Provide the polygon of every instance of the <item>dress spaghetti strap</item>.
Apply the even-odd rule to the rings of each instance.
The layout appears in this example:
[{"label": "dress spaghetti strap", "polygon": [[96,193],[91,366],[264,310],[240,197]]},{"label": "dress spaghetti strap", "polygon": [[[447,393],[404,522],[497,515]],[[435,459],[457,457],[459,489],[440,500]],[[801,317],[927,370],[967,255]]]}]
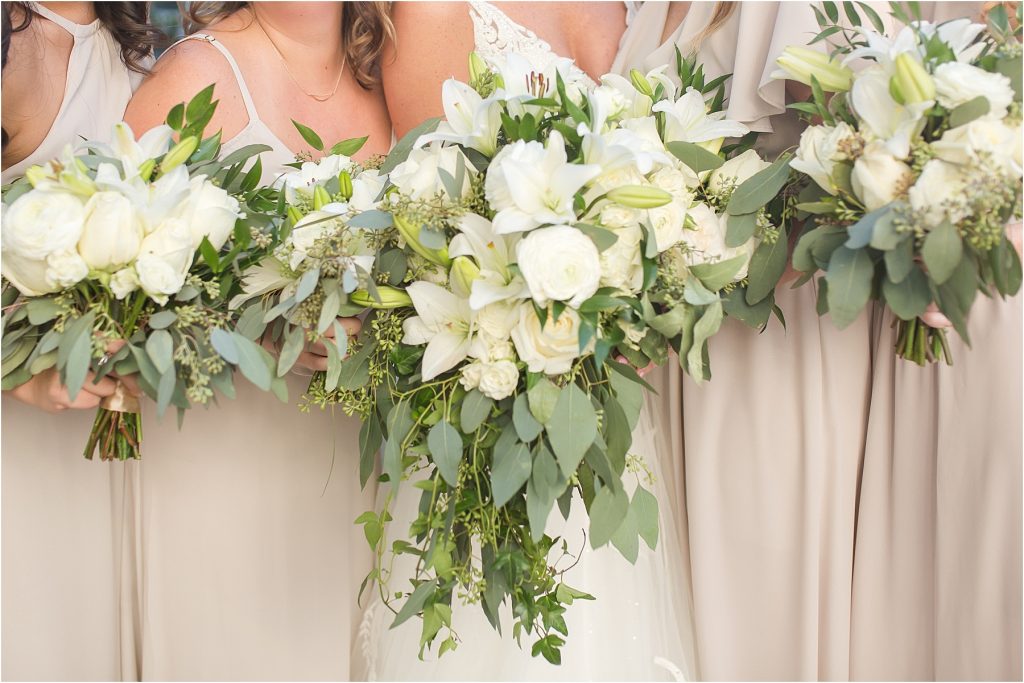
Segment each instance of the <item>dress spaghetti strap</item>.
[{"label": "dress spaghetti strap", "polygon": [[196,33],[185,37],[174,43],[168,50],[188,40],[202,40],[212,45],[223,55],[231,68],[242,97],[245,108],[251,125],[260,119],[250,92],[242,73],[235,59],[226,46],[214,37],[204,33]]}]

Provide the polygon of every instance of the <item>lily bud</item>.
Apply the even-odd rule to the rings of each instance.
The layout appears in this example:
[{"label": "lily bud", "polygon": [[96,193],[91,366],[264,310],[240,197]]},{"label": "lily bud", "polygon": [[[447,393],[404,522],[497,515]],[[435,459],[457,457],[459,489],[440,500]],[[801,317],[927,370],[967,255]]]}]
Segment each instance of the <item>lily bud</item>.
[{"label": "lily bud", "polygon": [[60,180],[72,193],[86,197],[92,196],[96,191],[95,183],[91,179],[86,176],[82,176],[75,173],[65,171],[60,174]]},{"label": "lily bud", "polygon": [[653,99],[654,97],[654,91],[648,79],[638,70],[634,68],[630,72],[630,79],[634,87],[643,94]]},{"label": "lily bud", "polygon": [[338,175],[339,185],[339,192],[344,201],[348,201],[352,196],[354,191],[353,189],[352,178],[348,171],[343,171]]},{"label": "lily bud", "polygon": [[366,290],[358,289],[349,294],[349,302],[358,306],[380,310],[400,308],[412,305],[412,299],[402,290],[387,286],[377,286],[376,289],[379,299],[375,298]]},{"label": "lily bud", "polygon": [[900,53],[894,61],[895,72],[890,82],[890,92],[899,103],[906,104],[915,104],[935,99],[936,87],[933,79],[923,66],[908,53]]},{"label": "lily bud", "polygon": [[154,159],[149,159],[139,166],[139,175],[142,180],[149,181],[155,168],[156,163]]},{"label": "lily bud", "polygon": [[161,164],[161,175],[165,174],[188,160],[195,151],[199,144],[199,139],[195,136],[189,136],[178,143],[165,155]]},{"label": "lily bud", "polygon": [[786,78],[811,86],[811,75],[817,80],[823,91],[830,92],[842,92],[850,89],[852,81],[852,70],[822,52],[804,47],[789,46],[776,61],[783,71],[772,74],[777,78]]},{"label": "lily bud", "polygon": [[469,54],[469,69],[470,83],[473,83],[489,72],[486,62],[483,60],[477,52],[474,51]]},{"label": "lily bud", "polygon": [[319,210],[331,202],[331,197],[323,187],[319,185],[317,185],[314,190],[313,195],[313,206],[314,210]]},{"label": "lily bud", "polygon": [[52,179],[49,173],[43,166],[37,165],[33,165],[25,171],[25,176],[29,182],[33,187],[37,187],[39,183],[45,180]]},{"label": "lily bud", "polygon": [[606,195],[609,200],[627,207],[639,209],[649,209],[663,206],[671,202],[673,197],[669,192],[653,186],[625,185],[610,190]]},{"label": "lily bud", "polygon": [[293,206],[287,206],[287,216],[292,220],[293,225],[298,223],[303,217],[301,211],[297,208]]},{"label": "lily bud", "polygon": [[480,275],[480,269],[470,258],[463,256],[454,258],[449,277],[452,288],[455,293],[462,297],[468,297],[471,291],[473,281]]},{"label": "lily bud", "polygon": [[393,217],[395,226],[410,248],[415,252],[432,263],[448,268],[451,262],[446,248],[438,249],[429,249],[422,244],[418,237],[420,226],[412,224],[402,216],[396,213]]}]

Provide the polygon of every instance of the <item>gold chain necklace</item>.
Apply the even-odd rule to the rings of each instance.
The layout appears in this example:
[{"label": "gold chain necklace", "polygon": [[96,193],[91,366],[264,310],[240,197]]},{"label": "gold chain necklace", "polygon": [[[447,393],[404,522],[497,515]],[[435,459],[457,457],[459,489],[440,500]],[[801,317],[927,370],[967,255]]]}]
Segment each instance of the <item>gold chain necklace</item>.
[{"label": "gold chain necklace", "polygon": [[339,87],[341,78],[344,72],[348,55],[344,55],[341,64],[337,78],[333,88],[329,94],[317,94],[311,93],[304,89],[292,73],[289,67],[287,60],[279,48],[254,13],[255,20],[277,53],[285,69],[287,74],[297,88],[305,95],[319,102],[327,101],[335,95]]}]

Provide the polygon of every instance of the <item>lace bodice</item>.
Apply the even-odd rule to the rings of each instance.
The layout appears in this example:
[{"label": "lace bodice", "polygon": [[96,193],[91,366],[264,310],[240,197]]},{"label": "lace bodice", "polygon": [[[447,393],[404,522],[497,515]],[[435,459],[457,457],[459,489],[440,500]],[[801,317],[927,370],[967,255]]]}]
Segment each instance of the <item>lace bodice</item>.
[{"label": "lace bodice", "polygon": [[[481,0],[469,0],[470,14],[474,28],[474,49],[480,56],[489,61],[499,61],[503,55],[514,52],[524,56],[537,70],[542,70],[553,62],[562,58],[552,48],[549,43],[539,37],[531,30],[517,23],[492,3]],[[572,69],[574,76],[590,85],[594,81],[581,69],[573,64]]]}]

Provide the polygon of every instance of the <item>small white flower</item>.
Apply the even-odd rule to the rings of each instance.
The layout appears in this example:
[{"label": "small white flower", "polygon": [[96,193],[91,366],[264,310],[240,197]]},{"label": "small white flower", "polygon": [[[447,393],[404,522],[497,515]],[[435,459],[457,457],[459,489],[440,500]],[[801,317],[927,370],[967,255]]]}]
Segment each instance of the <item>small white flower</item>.
[{"label": "small white flower", "polygon": [[140,284],[137,273],[133,267],[126,267],[114,273],[111,278],[109,287],[117,299],[122,300],[139,288]]},{"label": "small white flower", "polygon": [[811,126],[805,129],[801,135],[799,146],[796,154],[790,165],[794,169],[809,176],[820,188],[833,195],[837,194],[838,190],[832,177],[836,163],[847,158],[839,149],[840,144],[854,135],[854,130],[844,122],[840,122],[837,126],[833,127],[825,125]]},{"label": "small white flower", "polygon": [[612,287],[622,292],[634,293],[639,291],[643,282],[643,273],[641,249],[642,232],[638,224],[634,223],[619,228],[614,231],[617,237],[616,242],[600,254],[601,264],[601,286]]},{"label": "small white flower", "polygon": [[930,227],[934,227],[947,218],[954,224],[966,216],[968,212],[965,202],[964,190],[967,180],[961,167],[938,159],[932,159],[926,163],[915,183],[910,187],[908,195],[911,206],[924,220]]},{"label": "small white flower", "polygon": [[194,252],[191,233],[187,224],[181,218],[169,218],[143,240],[135,266],[141,288],[157,303],[164,304],[170,296],[180,291],[184,283],[193,259]]},{"label": "small white flower", "polygon": [[734,277],[734,281],[740,280],[746,276],[750,258],[757,245],[756,239],[752,238],[742,245],[735,248],[728,247],[725,242],[728,214],[716,214],[707,204],[698,204],[690,208],[689,215],[694,224],[694,228],[684,231],[684,241],[689,248],[685,255],[685,261],[688,266],[725,261],[740,255],[746,255],[746,261]]},{"label": "small white flower", "polygon": [[477,387],[484,395],[495,400],[501,400],[511,395],[519,384],[519,371],[515,363],[509,360],[499,360],[495,362],[483,364],[482,370]]},{"label": "small white flower", "polygon": [[50,255],[47,259],[46,279],[53,289],[65,289],[76,284],[88,275],[89,267],[77,252],[69,250]]},{"label": "small white flower", "polygon": [[576,308],[595,293],[599,286],[601,274],[601,268],[599,252],[591,239],[577,229],[566,225],[560,225],[534,230],[517,245],[517,263],[535,303],[543,307],[551,301],[563,301]]},{"label": "small white flower", "polygon": [[932,143],[932,149],[936,157],[948,162],[963,165],[984,159],[1007,171],[1017,177],[1021,176],[1021,132],[1019,124],[1012,128],[1002,121],[995,121],[982,118],[946,131],[941,139]]},{"label": "small white flower", "polygon": [[191,191],[186,202],[182,206],[180,215],[187,223],[192,236],[194,248],[198,248],[204,237],[208,239],[214,249],[219,251],[233,233],[236,221],[241,215],[238,200],[217,186],[201,175],[190,179]]},{"label": "small white flower", "polygon": [[712,194],[720,196],[725,189],[737,187],[755,174],[772,165],[762,159],[757,152],[751,149],[746,151],[741,154],[726,161],[723,165],[711,172],[708,181],[708,189]]}]

